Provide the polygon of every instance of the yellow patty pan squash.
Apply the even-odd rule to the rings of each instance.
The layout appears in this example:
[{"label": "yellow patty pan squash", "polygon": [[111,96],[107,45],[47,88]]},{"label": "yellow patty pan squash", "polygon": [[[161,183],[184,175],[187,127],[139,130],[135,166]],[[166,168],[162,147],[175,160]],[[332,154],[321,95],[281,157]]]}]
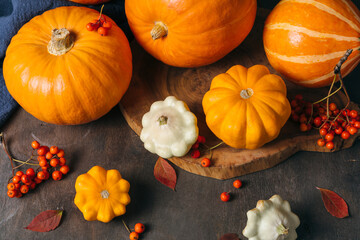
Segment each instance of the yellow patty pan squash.
[{"label": "yellow patty pan squash", "polygon": [[99,166],[94,166],[86,173],[79,176],[78,177],[75,184],[76,194],[74,201],[75,204],[83,214],[85,220],[90,221],[99,220],[97,221],[107,222],[111,221],[114,217],[122,215],[126,213],[126,207],[130,202],[129,190],[130,186],[129,182],[122,178],[122,177],[118,170],[113,169],[107,170]]},{"label": "yellow patty pan squash", "polygon": [[226,72],[215,77],[212,81],[209,91],[204,95],[202,103],[204,112],[206,116],[206,122],[211,131],[219,138],[228,145],[235,148],[256,149],[276,138],[289,117],[291,112],[290,104],[286,96],[287,92],[286,86],[283,80],[278,76],[270,73],[266,66],[260,65],[253,66],[248,69],[239,65],[235,65]]}]

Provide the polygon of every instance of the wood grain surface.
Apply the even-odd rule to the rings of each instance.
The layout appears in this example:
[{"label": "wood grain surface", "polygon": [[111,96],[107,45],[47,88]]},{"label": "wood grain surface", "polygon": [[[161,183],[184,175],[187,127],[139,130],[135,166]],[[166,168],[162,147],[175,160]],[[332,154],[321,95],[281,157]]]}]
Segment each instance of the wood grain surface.
[{"label": "wood grain surface", "polygon": [[[222,141],[210,131],[206,124],[201,102],[204,95],[210,88],[211,80],[217,75],[226,71],[232,66],[237,64],[250,67],[256,64],[266,65],[272,73],[276,73],[267,60],[262,43],[263,24],[269,11],[264,9],[259,9],[254,27],[250,34],[242,44],[224,58],[211,65],[198,68],[178,68],[169,66],[158,61],[148,54],[134,41],[131,46],[132,48],[134,68],[132,81],[128,90],[120,104],[121,110],[130,127],[139,135],[142,128],[141,120],[143,115],[148,112],[152,103],[156,101],[163,100],[168,96],[172,95],[187,103],[191,111],[196,115],[198,120],[199,134],[205,136],[207,140],[207,145],[212,146]],[[318,146],[316,142],[320,137],[316,128],[308,133],[300,133],[299,125],[289,120],[281,131],[277,139],[256,150],[234,149],[224,144],[213,151],[212,164],[209,168],[202,167],[200,163],[201,159],[193,159],[189,153],[182,158],[174,157],[168,160],[187,171],[200,175],[220,179],[227,179],[272,167],[286,159],[293,154],[299,151],[307,151],[330,152],[327,148]],[[307,101],[316,101],[327,95],[329,87],[318,89],[308,89],[298,86],[286,81],[289,99],[293,99],[296,94],[301,93]],[[352,146],[354,140],[360,136],[360,132],[344,142],[339,136],[334,140],[335,146],[332,152]],[[331,101],[337,102],[339,106],[344,106],[346,102],[345,94],[340,93],[331,98]],[[208,151],[203,151],[203,156],[209,156]],[[350,107],[359,110],[353,102]]]}]

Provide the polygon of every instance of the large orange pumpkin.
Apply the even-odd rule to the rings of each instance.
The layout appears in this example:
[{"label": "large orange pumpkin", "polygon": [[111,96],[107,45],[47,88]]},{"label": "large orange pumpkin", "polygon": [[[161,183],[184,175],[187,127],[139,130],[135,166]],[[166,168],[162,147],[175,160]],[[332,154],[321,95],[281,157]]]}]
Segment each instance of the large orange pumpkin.
[{"label": "large orange pumpkin", "polygon": [[332,82],[334,75],[333,70],[336,64],[345,53],[347,49],[353,49],[354,51],[342,67],[342,74],[345,76],[349,73],[356,67],[360,60],[360,12],[350,0],[281,0],[269,15],[266,21],[263,36],[264,46],[269,62],[276,70],[295,83],[307,87],[320,87],[328,85]]},{"label": "large orange pumpkin", "polygon": [[[99,17],[99,12],[88,8],[80,7],[60,7],[36,17],[23,26],[13,38],[7,50],[3,66],[3,72],[7,88],[15,100],[28,112],[37,118],[43,121],[56,124],[80,124],[89,122],[102,116],[108,112],[118,103],[128,87],[132,74],[132,57],[128,41],[121,29],[110,18],[106,19],[112,22],[113,27],[109,31],[108,36],[101,36],[95,31],[91,32],[86,29],[86,23]],[[58,30],[53,32],[53,28]]]},{"label": "large orange pumpkin", "polygon": [[219,138],[228,145],[235,148],[240,148],[255,149],[276,138],[289,117],[291,112],[290,104],[286,97],[287,91],[284,81],[278,76],[270,73],[268,69],[262,65],[257,65],[253,66],[248,69],[239,65],[235,65],[226,72],[217,76],[212,80],[210,89],[204,96],[202,103],[206,118],[206,122],[211,131]]},{"label": "large orange pumpkin", "polygon": [[195,67],[210,64],[222,58],[241,43],[249,33],[254,23],[256,12],[256,0],[158,0],[125,0],[125,9],[129,25],[136,39],[141,46],[154,57],[169,65],[181,67]]}]

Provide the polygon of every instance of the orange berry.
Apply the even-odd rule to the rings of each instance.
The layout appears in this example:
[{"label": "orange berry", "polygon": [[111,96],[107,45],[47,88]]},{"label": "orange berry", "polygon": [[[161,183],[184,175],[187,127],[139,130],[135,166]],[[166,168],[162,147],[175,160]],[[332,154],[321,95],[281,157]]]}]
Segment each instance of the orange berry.
[{"label": "orange berry", "polygon": [[41,167],[45,167],[48,163],[46,159],[43,159],[39,161],[39,166]]},{"label": "orange berry", "polygon": [[112,23],[108,21],[105,21],[102,25],[102,27],[109,29],[112,27]]},{"label": "orange berry", "polygon": [[326,143],[326,148],[330,149],[330,150],[334,148],[334,143],[331,141],[330,141]]},{"label": "orange berry", "polygon": [[98,31],[98,33],[102,36],[106,36],[108,33],[108,29],[103,27],[99,27],[97,31]]},{"label": "orange berry", "polygon": [[17,195],[15,196],[16,198],[20,198],[24,195],[19,191],[17,191]]},{"label": "orange berry", "polygon": [[233,182],[233,186],[236,188],[240,188],[242,186],[242,182],[240,180],[236,180]]},{"label": "orange berry", "polygon": [[49,151],[48,147],[44,146],[40,146],[37,150],[37,154],[41,156],[43,156]]},{"label": "orange berry", "polygon": [[136,223],[138,224],[135,224],[134,231],[139,234],[143,233],[145,230],[145,228],[144,224],[140,223]]},{"label": "orange berry", "polygon": [[31,181],[30,180],[30,179],[28,175],[25,174],[21,176],[21,181],[25,184]]},{"label": "orange berry", "polygon": [[35,141],[34,140],[31,144],[32,148],[34,149],[38,149],[40,146],[39,142]]},{"label": "orange berry", "polygon": [[15,175],[12,179],[13,183],[19,183],[21,181],[21,177]]},{"label": "orange berry", "polygon": [[134,232],[131,232],[129,236],[129,239],[132,240],[138,240],[139,238],[139,237],[138,233]]},{"label": "orange berry", "polygon": [[46,176],[45,172],[43,171],[41,171],[37,173],[37,179],[42,180],[44,180]]},{"label": "orange berry", "polygon": [[29,189],[29,186],[25,185],[22,185],[20,189],[20,191],[23,195],[24,194],[28,193]]},{"label": "orange berry", "polygon": [[36,177],[35,176],[34,181],[37,185],[38,184],[42,182],[42,180],[40,178]]},{"label": "orange berry", "polygon": [[209,167],[211,164],[211,162],[209,158],[203,158],[201,162],[201,165],[204,167]]},{"label": "orange berry", "polygon": [[60,158],[59,161],[59,165],[62,166],[66,164],[66,159],[64,158]]},{"label": "orange berry", "polygon": [[7,185],[7,189],[10,190],[15,190],[16,188],[15,183],[10,183]]},{"label": "orange berry", "polygon": [[329,106],[329,110],[333,111],[337,110],[337,105],[334,103],[330,103]]},{"label": "orange berry", "polygon": [[92,23],[87,23],[86,28],[88,31],[93,31],[95,28],[94,24]]},{"label": "orange berry", "polygon": [[318,146],[322,147],[325,146],[326,142],[324,139],[321,138],[317,140],[317,142]]},{"label": "orange berry", "polygon": [[52,173],[52,178],[57,181],[61,180],[62,176],[62,173],[59,171],[57,170]]},{"label": "orange berry", "polygon": [[9,190],[8,189],[7,194],[10,198],[14,198],[17,194],[17,191],[15,190]]},{"label": "orange berry", "polygon": [[53,167],[57,167],[58,163],[59,165],[59,160],[55,158],[53,158],[52,160],[51,158],[50,165]]},{"label": "orange berry", "polygon": [[49,152],[47,152],[45,156],[46,159],[50,160],[53,156],[54,155]]},{"label": "orange berry", "polygon": [[20,183],[15,183],[15,189],[18,190],[20,189],[21,185]]},{"label": "orange berry", "polygon": [[60,168],[60,172],[63,174],[67,174],[68,173],[70,169],[69,170],[69,166],[65,165],[64,165]]},{"label": "orange berry", "polygon": [[33,179],[35,176],[35,172],[33,168],[30,168],[26,170],[26,175],[27,175],[31,178],[29,179]]},{"label": "orange berry", "polygon": [[59,150],[57,146],[51,146],[50,149],[50,153],[53,154],[57,154]]},{"label": "orange berry", "polygon": [[58,153],[57,154],[58,157],[60,158],[64,157],[64,150],[63,149],[59,149]]},{"label": "orange berry", "polygon": [[21,171],[17,171],[15,175],[21,177],[24,173]]}]

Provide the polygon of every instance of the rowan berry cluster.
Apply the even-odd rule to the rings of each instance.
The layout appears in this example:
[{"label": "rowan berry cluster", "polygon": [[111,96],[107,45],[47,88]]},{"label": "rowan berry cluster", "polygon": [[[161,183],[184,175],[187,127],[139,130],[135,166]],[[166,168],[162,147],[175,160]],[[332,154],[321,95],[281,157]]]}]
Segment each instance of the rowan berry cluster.
[{"label": "rowan berry cluster", "polygon": [[87,30],[90,31],[97,31],[101,36],[105,36],[108,35],[108,31],[111,29],[112,25],[113,24],[105,19],[107,18],[103,15],[102,14],[103,6],[102,6],[99,17],[98,19],[95,19],[89,22],[86,26]]},{"label": "rowan berry cluster", "polygon": [[357,133],[360,128],[360,116],[356,110],[351,110],[347,108],[339,109],[336,103],[332,102],[328,104],[320,103],[313,104],[304,100],[302,95],[298,94],[291,102],[292,111],[291,116],[293,121],[300,123],[300,131],[308,131],[314,128],[318,129],[321,137],[317,140],[317,144],[322,147],[323,145],[330,150],[334,148],[334,144],[333,140],[337,134],[344,140]]},{"label": "rowan berry cluster", "polygon": [[[24,193],[25,194],[36,187],[36,185],[50,178],[50,174],[53,179],[57,181],[62,179],[63,175],[68,173],[70,169],[68,165],[66,165],[66,160],[64,157],[64,150],[60,149],[56,146],[49,147],[47,146],[41,146],[38,141],[33,141],[31,144],[33,151],[30,158],[26,161],[22,161],[11,158],[11,162],[12,161],[23,163],[17,167],[12,167],[15,169],[24,165],[34,165],[39,167],[36,170],[29,168],[24,172],[20,170],[15,173],[9,180],[7,187],[8,188],[7,195],[11,198],[17,197],[18,198],[22,197]],[[34,163],[35,160],[38,163]],[[36,151],[37,155],[34,154]],[[37,159],[33,158],[37,157]]]}]

